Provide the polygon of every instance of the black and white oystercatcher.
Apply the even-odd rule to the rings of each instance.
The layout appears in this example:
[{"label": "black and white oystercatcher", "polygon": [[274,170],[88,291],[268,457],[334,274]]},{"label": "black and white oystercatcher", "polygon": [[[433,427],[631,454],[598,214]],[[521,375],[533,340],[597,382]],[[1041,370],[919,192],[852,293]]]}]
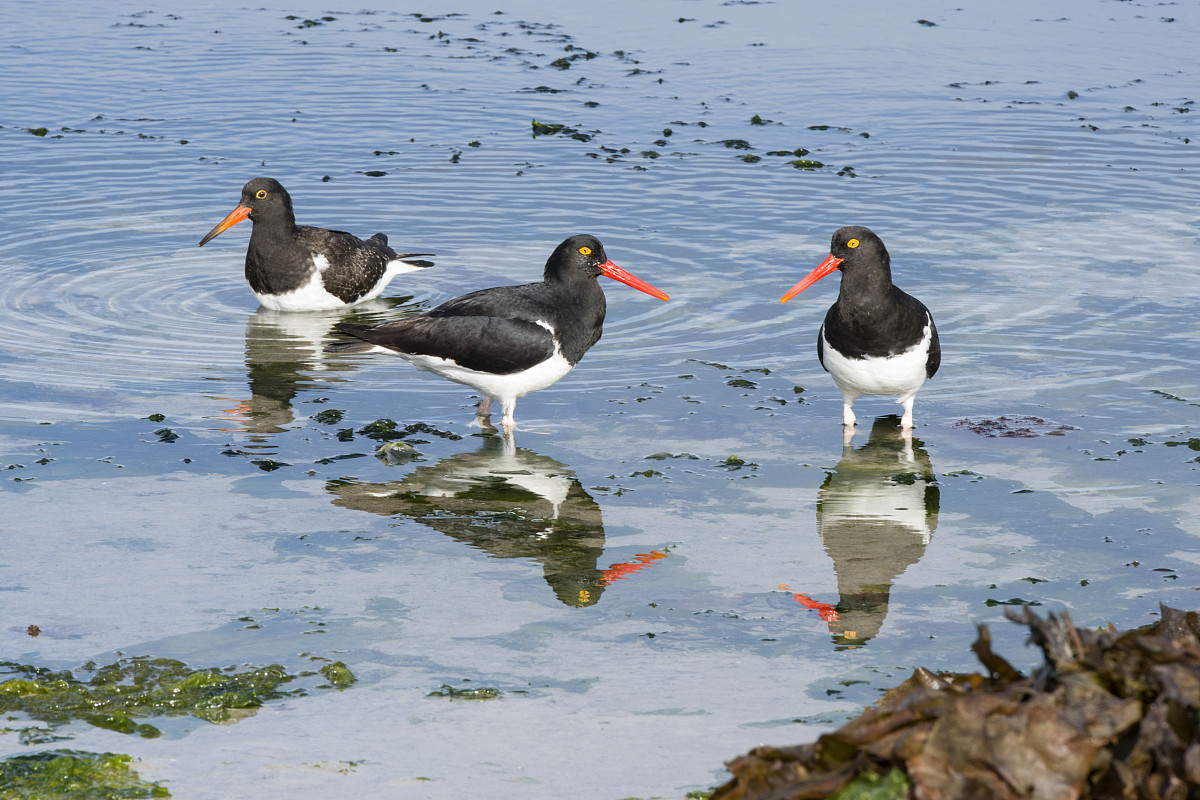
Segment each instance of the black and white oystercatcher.
[{"label": "black and white oystercatcher", "polygon": [[911,430],[913,400],[924,382],[938,371],[941,357],[940,345],[934,321],[926,306],[892,284],[889,255],[881,239],[867,227],[851,226],[839,229],[833,234],[830,256],[781,298],[784,303],[836,269],[843,272],[838,299],[827,313],[818,336],[817,349],[820,363],[832,376],[844,398],[843,424],[851,429],[855,422],[852,404],[861,395],[895,395],[904,409],[900,427]]},{"label": "black and white oystercatcher", "polygon": [[245,261],[245,275],[255,296],[264,308],[281,311],[312,311],[342,308],[379,297],[394,276],[432,266],[432,262],[418,259],[431,253],[397,254],[387,243],[387,236],[379,232],[364,241],[347,232],[296,225],[290,196],[281,184],[272,178],[260,177],[245,183],[239,205],[198,242],[201,246],[245,218],[251,219],[253,226]]},{"label": "black and white oystercatcher", "polygon": [[546,261],[543,282],[481,290],[453,299],[418,317],[387,322],[373,326],[340,322],[336,327],[362,341],[337,342],[325,348],[330,352],[362,352],[373,350],[397,354],[419,368],[472,387],[483,395],[476,412],[481,420],[489,417],[492,401],[499,401],[503,412],[502,428],[510,432],[516,425],[513,417],[516,398],[552,385],[571,371],[601,335],[606,308],[605,296],[596,279],[602,274],[665,301],[669,296],[610,262],[599,240],[589,235],[575,235],[562,242]]}]

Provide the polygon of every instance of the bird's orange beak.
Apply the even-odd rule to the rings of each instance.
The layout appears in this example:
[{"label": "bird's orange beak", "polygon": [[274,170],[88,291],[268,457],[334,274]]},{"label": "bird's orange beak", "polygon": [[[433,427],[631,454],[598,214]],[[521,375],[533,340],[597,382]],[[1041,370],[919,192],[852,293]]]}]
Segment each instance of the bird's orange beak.
[{"label": "bird's orange beak", "polygon": [[838,258],[830,254],[816,269],[790,289],[781,299],[780,303],[785,303],[822,278],[837,270],[844,259]]},{"label": "bird's orange beak", "polygon": [[664,301],[669,299],[668,295],[624,270],[610,260],[598,265],[603,274],[608,277],[623,283],[645,293]]},{"label": "bird's orange beak", "polygon": [[201,239],[198,246],[202,246],[215,237],[229,228],[247,218],[251,214],[251,209],[247,206],[243,205],[239,205]]}]

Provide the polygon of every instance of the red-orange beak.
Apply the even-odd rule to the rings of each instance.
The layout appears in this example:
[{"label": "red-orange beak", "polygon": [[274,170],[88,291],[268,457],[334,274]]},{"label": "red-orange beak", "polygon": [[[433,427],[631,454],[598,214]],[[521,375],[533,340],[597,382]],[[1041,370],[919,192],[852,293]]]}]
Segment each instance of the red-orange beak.
[{"label": "red-orange beak", "polygon": [[609,260],[598,265],[603,274],[608,277],[623,283],[645,293],[664,301],[669,299],[668,295],[624,270]]},{"label": "red-orange beak", "polygon": [[837,270],[844,259],[838,258],[831,254],[815,269],[807,276],[790,289],[781,299],[780,303],[785,303],[817,281]]},{"label": "red-orange beak", "polygon": [[202,238],[198,246],[202,246],[215,237],[229,228],[247,218],[251,214],[251,209],[247,206],[243,205],[239,205],[226,217]]}]

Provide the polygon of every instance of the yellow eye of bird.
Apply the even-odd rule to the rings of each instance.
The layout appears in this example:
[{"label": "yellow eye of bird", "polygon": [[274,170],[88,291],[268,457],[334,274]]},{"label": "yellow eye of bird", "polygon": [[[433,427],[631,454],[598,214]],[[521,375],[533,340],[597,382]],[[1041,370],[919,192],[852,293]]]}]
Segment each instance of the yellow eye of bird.
[{"label": "yellow eye of bird", "polygon": [[592,248],[585,246],[580,248],[579,248],[578,252],[583,255],[590,255],[592,252]]},{"label": "yellow eye of bird", "polygon": [[262,189],[257,191],[256,196],[257,199],[264,199],[267,195],[267,191]]},{"label": "yellow eye of bird", "polygon": [[850,239],[847,243],[847,247],[851,248],[851,249],[859,247],[859,239]]}]

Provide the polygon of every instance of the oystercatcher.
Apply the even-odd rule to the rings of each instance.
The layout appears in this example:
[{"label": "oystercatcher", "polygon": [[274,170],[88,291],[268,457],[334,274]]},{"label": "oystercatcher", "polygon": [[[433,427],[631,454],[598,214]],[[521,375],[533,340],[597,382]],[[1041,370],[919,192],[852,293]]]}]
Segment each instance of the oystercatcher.
[{"label": "oystercatcher", "polygon": [[453,299],[419,317],[387,322],[373,326],[340,322],[336,327],[362,341],[337,342],[326,347],[327,352],[363,352],[375,350],[397,354],[419,368],[472,387],[484,395],[476,410],[480,423],[489,418],[492,401],[499,401],[503,412],[502,429],[509,431],[516,427],[513,415],[517,398],[552,385],[571,371],[601,335],[606,308],[605,296],[596,279],[602,274],[665,301],[669,296],[610,262],[600,241],[591,235],[575,235],[562,242],[546,261],[543,282],[481,290]]},{"label": "oystercatcher", "polygon": [[379,296],[394,276],[432,266],[432,262],[416,258],[430,253],[398,254],[388,246],[386,234],[377,233],[364,241],[347,232],[296,225],[291,198],[282,185],[272,178],[259,177],[244,184],[239,205],[199,241],[199,247],[247,217],[254,222],[245,262],[245,275],[255,296],[264,308],[281,311],[311,311],[336,309],[367,301]]},{"label": "oystercatcher", "polygon": [[939,369],[941,354],[936,326],[927,307],[892,284],[889,255],[881,239],[866,227],[848,226],[833,233],[830,256],[781,298],[784,303],[836,269],[843,273],[838,299],[828,311],[818,336],[817,347],[820,363],[832,376],[844,398],[843,424],[852,430],[855,421],[852,404],[861,395],[896,395],[904,410],[900,426],[907,431],[912,429],[912,405],[919,388]]}]

